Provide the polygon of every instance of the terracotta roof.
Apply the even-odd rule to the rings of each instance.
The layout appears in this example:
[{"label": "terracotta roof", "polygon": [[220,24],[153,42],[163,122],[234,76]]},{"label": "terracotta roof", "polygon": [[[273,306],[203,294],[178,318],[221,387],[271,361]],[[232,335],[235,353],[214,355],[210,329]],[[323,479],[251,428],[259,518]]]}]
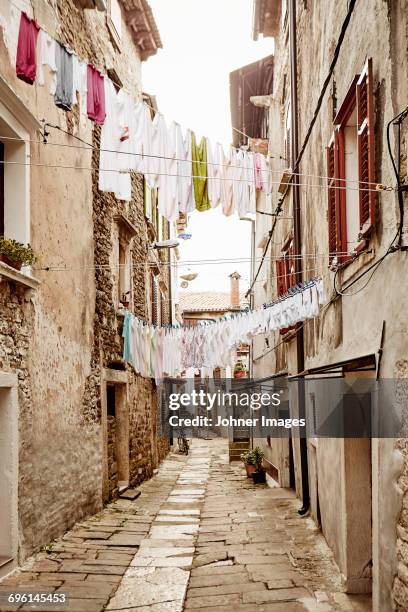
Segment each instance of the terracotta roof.
[{"label": "terracotta roof", "polygon": [[[195,312],[222,311],[237,310],[236,307],[231,306],[230,293],[228,292],[219,292],[210,291],[206,292],[179,292],[179,299],[180,309],[184,312]],[[243,292],[241,295],[241,310],[247,306],[247,302],[244,298]]]}]

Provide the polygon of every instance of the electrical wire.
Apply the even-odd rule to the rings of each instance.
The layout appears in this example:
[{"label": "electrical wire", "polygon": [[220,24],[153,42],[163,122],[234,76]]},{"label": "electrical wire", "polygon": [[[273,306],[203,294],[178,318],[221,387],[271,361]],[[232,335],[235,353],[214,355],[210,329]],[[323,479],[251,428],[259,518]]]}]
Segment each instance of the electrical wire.
[{"label": "electrical wire", "polygon": [[[98,170],[91,166],[75,166],[56,164],[31,162],[23,162],[0,160],[0,165],[12,165],[49,168],[56,169],[66,169],[96,172]],[[175,173],[168,173],[156,172],[146,172],[145,176],[163,176],[181,178],[193,178],[201,179],[204,177],[197,175],[186,175]],[[255,183],[255,179],[245,179],[216,177],[215,181],[221,181],[241,183],[245,183],[249,185]],[[339,186],[332,189],[356,191],[377,192],[377,189],[361,189],[357,187],[343,187]],[[298,183],[299,186],[310,188],[326,189],[326,185],[306,183]],[[111,172],[128,174],[133,171],[121,171],[117,169],[105,168],[99,172]],[[291,185],[291,182],[285,183],[278,181],[271,181],[270,184],[277,185]],[[392,190],[390,188],[386,190]]]},{"label": "electrical wire", "polygon": [[[86,150],[123,155],[130,157],[140,157],[184,162],[187,160],[180,158],[140,153],[128,152],[113,149],[99,148],[94,146],[78,136],[69,132],[58,126],[47,123],[45,125],[59,130],[63,133],[87,145],[83,147],[66,143],[58,143],[41,140],[31,139],[25,139],[17,137],[4,136],[0,135],[0,141],[14,141],[53,147],[71,148],[81,150]],[[348,183],[362,185],[373,185],[377,187],[372,191],[383,191],[392,190],[392,187],[381,185],[376,182],[370,181],[361,181],[357,179],[335,179],[345,185]],[[237,168],[241,170],[253,170],[253,167],[243,166],[237,166],[233,164],[222,164],[214,162],[207,162],[198,160],[194,163],[210,165],[217,167]],[[332,177],[307,173],[291,173],[291,175],[326,180],[332,179]],[[283,171],[279,170],[268,169],[266,170],[260,170],[261,174],[276,174],[281,176]],[[285,183],[280,181],[272,184],[293,184],[293,181]],[[273,215],[273,213],[258,211],[260,214]],[[300,182],[295,184],[302,185]],[[217,176],[214,180],[218,180]],[[334,190],[337,187],[333,186]]]}]

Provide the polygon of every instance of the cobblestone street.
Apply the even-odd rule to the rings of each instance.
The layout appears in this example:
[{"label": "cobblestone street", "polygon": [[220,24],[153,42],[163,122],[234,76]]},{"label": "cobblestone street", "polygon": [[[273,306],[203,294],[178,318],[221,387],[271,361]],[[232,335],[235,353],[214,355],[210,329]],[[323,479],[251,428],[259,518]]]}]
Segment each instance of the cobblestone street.
[{"label": "cobblestone street", "polygon": [[62,538],[28,561],[20,571],[0,582],[0,591],[68,593],[69,606],[10,605],[3,603],[0,610],[63,610],[91,612],[128,610],[166,612],[189,610],[225,612],[233,610],[249,612],[297,612],[303,610],[334,610],[367,611],[372,609],[369,596],[348,596],[341,592],[340,576],[329,549],[310,518],[300,519],[296,511],[299,504],[291,491],[254,484],[245,478],[242,464],[228,464],[226,442],[195,440],[188,458],[173,453],[163,463],[157,475],[140,487],[141,495],[135,500],[118,499],[97,515],[77,525]]}]

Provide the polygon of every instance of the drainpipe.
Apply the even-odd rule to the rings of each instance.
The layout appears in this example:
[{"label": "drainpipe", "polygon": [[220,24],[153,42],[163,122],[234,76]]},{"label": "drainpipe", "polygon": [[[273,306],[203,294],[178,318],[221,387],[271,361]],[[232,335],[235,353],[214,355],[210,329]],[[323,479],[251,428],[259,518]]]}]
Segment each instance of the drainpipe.
[{"label": "drainpipe", "polygon": [[[289,0],[289,33],[290,55],[291,101],[291,164],[293,171],[297,172],[296,163],[299,152],[298,126],[297,66],[296,16],[296,0]],[[301,516],[308,511],[310,502],[309,493],[308,463],[307,454],[307,438],[300,437],[301,474],[303,505],[298,511]],[[295,255],[301,254],[301,230],[300,191],[297,177],[295,176],[292,184],[294,219],[294,239]],[[299,328],[296,337],[297,373],[304,371],[304,341],[303,328]],[[303,379],[298,379],[297,385],[299,414],[300,419],[305,418],[305,403]],[[295,262],[296,278],[297,282],[302,282],[302,260],[297,256]]]}]

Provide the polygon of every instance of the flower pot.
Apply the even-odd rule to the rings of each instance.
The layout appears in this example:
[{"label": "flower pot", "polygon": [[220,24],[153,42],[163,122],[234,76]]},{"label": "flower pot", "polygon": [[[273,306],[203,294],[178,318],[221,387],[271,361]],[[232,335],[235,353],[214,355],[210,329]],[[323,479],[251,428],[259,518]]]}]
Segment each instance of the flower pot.
[{"label": "flower pot", "polygon": [[11,259],[6,255],[4,254],[0,254],[0,261],[17,270],[21,270],[22,266],[22,262]]},{"label": "flower pot", "polygon": [[246,474],[247,472],[247,478],[250,478],[252,475],[256,470],[256,466],[255,466],[251,464],[245,464]]},{"label": "flower pot", "polygon": [[238,371],[234,373],[234,378],[238,379],[247,377],[246,376],[246,372],[242,371]]},{"label": "flower pot", "polygon": [[266,483],[266,475],[265,471],[254,471],[252,474],[252,476],[254,484]]}]

